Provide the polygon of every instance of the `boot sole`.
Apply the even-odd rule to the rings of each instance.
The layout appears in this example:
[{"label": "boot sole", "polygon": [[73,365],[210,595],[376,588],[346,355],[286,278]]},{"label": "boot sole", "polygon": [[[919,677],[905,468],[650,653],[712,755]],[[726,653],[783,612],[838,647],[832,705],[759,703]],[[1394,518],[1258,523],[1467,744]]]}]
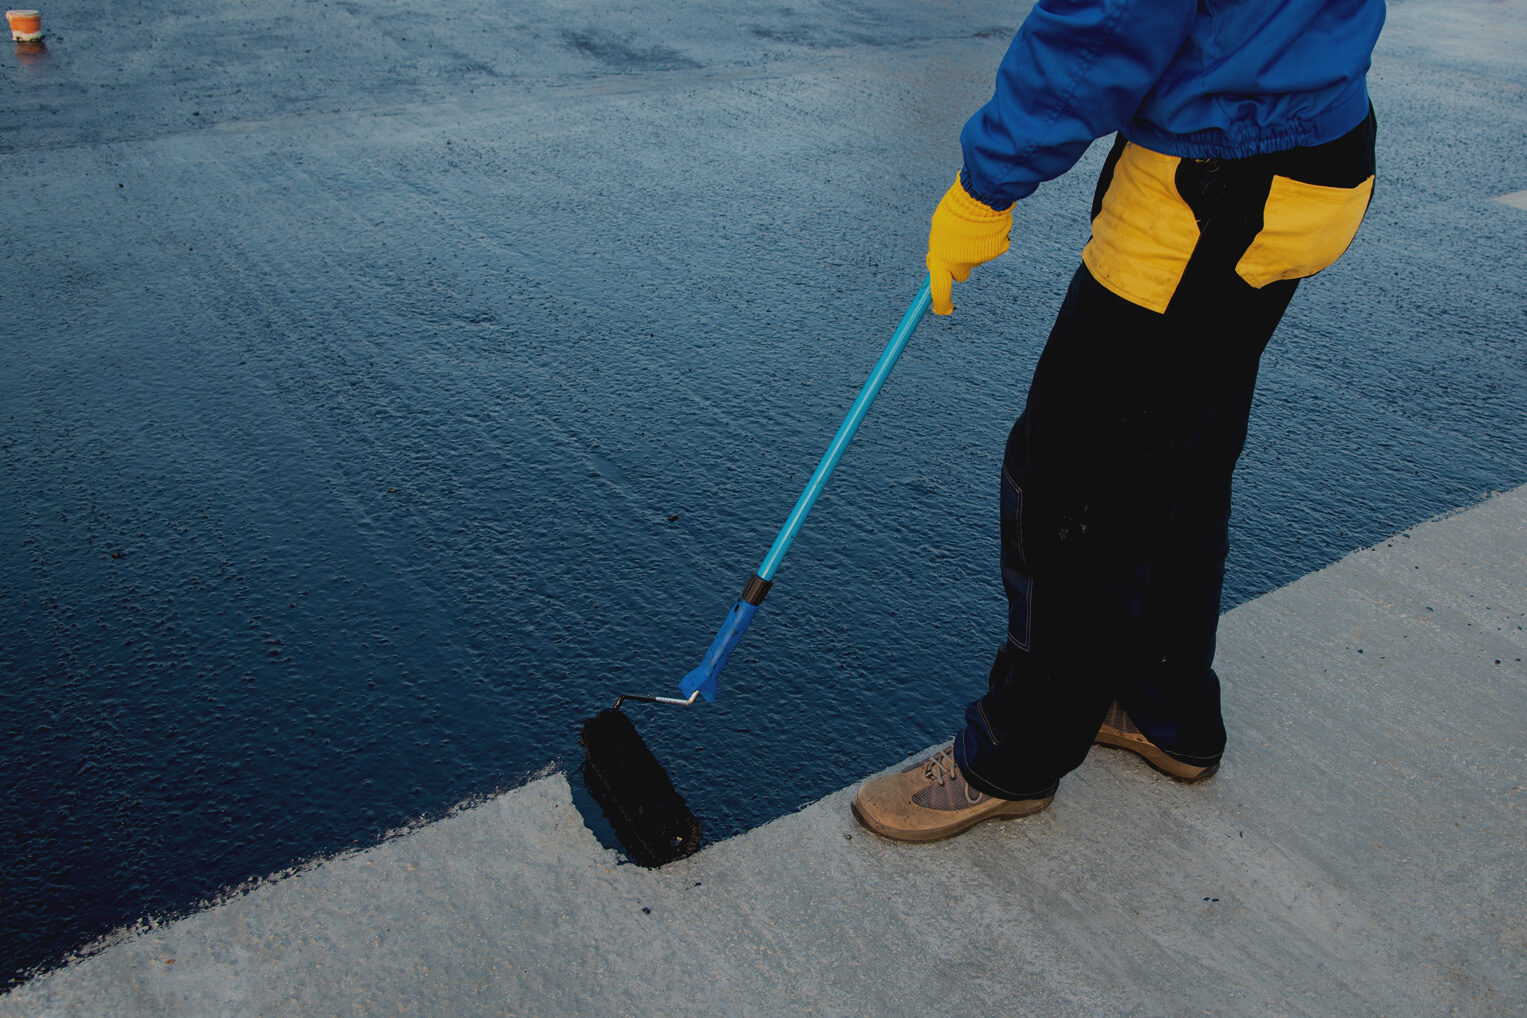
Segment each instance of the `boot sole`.
[{"label": "boot sole", "polygon": [[1186,764],[1176,760],[1150,742],[1110,730],[1104,729],[1097,734],[1093,744],[1129,751],[1136,754],[1156,770],[1182,783],[1190,784],[1202,781],[1214,775],[1220,767],[1218,763],[1204,767]]},{"label": "boot sole", "polygon": [[851,809],[857,821],[866,829],[882,837],[899,842],[928,843],[946,839],[962,833],[974,826],[988,820],[1009,820],[1033,815],[1047,808],[1053,801],[1053,796],[1038,800],[1023,800],[1009,801],[999,809],[962,820],[953,825],[923,830],[902,830],[874,821],[861,811],[857,794],[851,803]]}]

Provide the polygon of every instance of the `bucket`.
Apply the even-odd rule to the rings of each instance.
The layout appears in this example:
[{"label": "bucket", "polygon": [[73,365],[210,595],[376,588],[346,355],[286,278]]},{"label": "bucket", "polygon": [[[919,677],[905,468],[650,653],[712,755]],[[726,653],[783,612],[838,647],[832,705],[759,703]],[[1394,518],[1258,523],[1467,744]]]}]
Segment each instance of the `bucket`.
[{"label": "bucket", "polygon": [[10,27],[13,40],[19,42],[31,42],[39,40],[42,36],[40,12],[36,10],[7,10],[6,15]]}]

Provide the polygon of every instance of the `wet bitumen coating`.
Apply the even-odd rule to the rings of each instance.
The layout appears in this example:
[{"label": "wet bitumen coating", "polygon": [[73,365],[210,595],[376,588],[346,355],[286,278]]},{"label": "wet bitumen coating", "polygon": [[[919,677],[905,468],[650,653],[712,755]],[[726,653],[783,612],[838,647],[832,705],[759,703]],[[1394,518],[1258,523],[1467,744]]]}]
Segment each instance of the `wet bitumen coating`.
[{"label": "wet bitumen coating", "polygon": [[[667,693],[695,662],[767,545],[919,281],[927,216],[959,166],[957,128],[980,102],[1024,6],[982,2],[531,4],[186,0],[174,5],[49,4],[45,52],[0,52],[0,262],[6,290],[0,353],[0,979],[10,980],[139,918],[173,916],[240,885],[576,763],[578,725],[624,690]],[[1494,199],[1527,187],[1527,20],[1519,3],[1393,3],[1370,80],[1379,118],[1380,181],[1365,226],[1341,264],[1304,285],[1268,353],[1237,488],[1227,607],[1273,589],[1406,526],[1527,480],[1527,214]],[[1083,243],[1099,145],[1074,172],[1021,204],[1011,253],[958,289],[956,316],[923,324],[812,517],[709,708],[646,708],[635,723],[715,840],[782,816],[947,734],[982,682],[1005,617],[997,571],[997,476],[1002,444]]]},{"label": "wet bitumen coating", "polygon": [[848,807],[853,787],[656,871],[628,864],[598,843],[574,805],[567,775],[555,773],[406,836],[332,860],[171,925],[150,929],[0,997],[0,1016],[305,1014],[618,1015],[1226,1015],[1520,1015],[1527,1011],[1522,917],[1527,914],[1527,666],[1527,485],[1450,519],[1423,524],[1228,613],[1220,631],[1231,745],[1219,774],[1195,786],[1172,782],[1126,751],[1099,750],[1062,782],[1053,806],[1034,817],[984,825],[934,845],[894,845],[857,826]]}]

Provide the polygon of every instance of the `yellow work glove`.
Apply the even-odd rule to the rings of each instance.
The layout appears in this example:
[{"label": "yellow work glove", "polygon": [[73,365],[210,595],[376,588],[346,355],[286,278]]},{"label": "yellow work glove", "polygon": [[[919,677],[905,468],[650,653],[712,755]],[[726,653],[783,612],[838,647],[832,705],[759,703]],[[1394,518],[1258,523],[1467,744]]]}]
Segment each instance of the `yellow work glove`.
[{"label": "yellow work glove", "polygon": [[967,194],[958,177],[941,201],[932,216],[926,260],[931,282],[932,310],[939,315],[952,315],[952,281],[965,282],[973,268],[996,258],[1008,250],[1012,221],[1011,210],[997,211]]}]

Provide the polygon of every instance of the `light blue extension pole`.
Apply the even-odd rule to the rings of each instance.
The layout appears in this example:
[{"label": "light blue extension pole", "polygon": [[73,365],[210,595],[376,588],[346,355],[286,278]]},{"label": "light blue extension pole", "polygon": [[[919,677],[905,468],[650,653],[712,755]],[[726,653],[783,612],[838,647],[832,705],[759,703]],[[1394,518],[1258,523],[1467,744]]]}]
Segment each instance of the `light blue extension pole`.
[{"label": "light blue extension pole", "polygon": [[751,577],[727,615],[699,666],[684,676],[680,683],[681,698],[624,694],[620,699],[689,705],[700,695],[711,703],[717,694],[718,678],[772,584],[775,573],[911,337],[931,305],[930,283],[926,279],[892,336],[759,567]]}]

